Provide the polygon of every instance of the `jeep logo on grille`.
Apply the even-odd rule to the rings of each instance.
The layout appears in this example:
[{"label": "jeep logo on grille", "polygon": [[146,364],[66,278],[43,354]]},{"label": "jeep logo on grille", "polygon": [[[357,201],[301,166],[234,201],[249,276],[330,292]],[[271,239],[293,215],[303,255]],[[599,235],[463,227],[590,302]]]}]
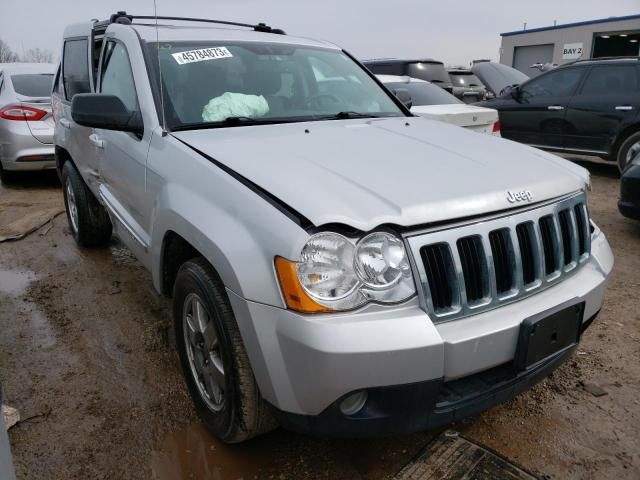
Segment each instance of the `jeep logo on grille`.
[{"label": "jeep logo on grille", "polygon": [[531,192],[527,190],[515,192],[509,191],[507,193],[507,200],[511,203],[515,203],[524,201],[531,202],[533,197]]}]

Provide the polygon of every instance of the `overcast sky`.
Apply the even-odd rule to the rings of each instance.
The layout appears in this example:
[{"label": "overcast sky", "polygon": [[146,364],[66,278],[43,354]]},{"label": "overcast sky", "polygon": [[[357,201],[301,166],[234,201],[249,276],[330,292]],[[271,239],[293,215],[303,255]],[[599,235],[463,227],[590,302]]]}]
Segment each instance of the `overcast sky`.
[{"label": "overcast sky", "polygon": [[[522,29],[524,21],[531,28],[553,25],[554,20],[564,23],[640,13],[640,0],[472,0],[443,1],[413,0],[157,0],[160,15],[192,16],[252,22],[262,21],[293,34],[328,40],[338,44],[359,58],[425,56],[439,59],[448,64],[467,64],[474,58],[499,58],[500,32]],[[153,14],[153,0],[0,0],[0,35],[17,53],[36,47],[52,49],[58,57],[64,25],[93,18],[107,18],[110,13],[120,10],[141,14]]]}]

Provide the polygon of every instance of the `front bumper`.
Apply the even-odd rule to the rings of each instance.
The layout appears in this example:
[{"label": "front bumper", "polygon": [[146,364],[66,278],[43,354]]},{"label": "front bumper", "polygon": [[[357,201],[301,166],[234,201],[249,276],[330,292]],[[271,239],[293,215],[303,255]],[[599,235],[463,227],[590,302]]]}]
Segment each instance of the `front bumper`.
[{"label": "front bumper", "polygon": [[[525,319],[573,299],[585,301],[584,324],[588,323],[601,308],[608,275],[613,265],[613,255],[603,234],[597,229],[592,236],[592,254],[580,270],[564,281],[532,296],[496,309],[446,323],[434,324],[416,301],[395,310],[371,305],[358,312],[333,315],[301,315],[291,311],[247,301],[229,291],[229,295],[262,396],[281,412],[281,422],[291,428],[328,435],[355,435],[419,430],[449,422],[483,410],[528,388],[557,366],[570,352],[563,352],[536,369],[507,380],[502,370],[513,362],[521,322]],[[446,407],[440,400],[443,391],[461,382],[473,383],[480,375],[489,380],[489,388],[471,402],[466,397],[462,403]],[[370,397],[362,412],[370,416],[363,418],[346,418],[338,409],[339,401],[349,394],[367,389]]]},{"label": "front bumper", "polygon": [[632,165],[625,170],[620,181],[620,198],[618,202],[618,207],[621,214],[626,217],[631,219],[640,220],[640,165]]},{"label": "front bumper", "polygon": [[[482,412],[491,407],[509,400],[538,383],[570,357],[576,347],[570,347],[528,370],[516,373],[511,362],[453,382],[445,382],[441,379],[391,387],[382,387],[369,390],[365,407],[354,415],[344,415],[339,407],[342,398],[335,402],[317,416],[301,415],[277,411],[278,420],[283,427],[306,434],[344,438],[409,433],[440,427]],[[595,316],[584,323],[584,331],[595,318]]]}]

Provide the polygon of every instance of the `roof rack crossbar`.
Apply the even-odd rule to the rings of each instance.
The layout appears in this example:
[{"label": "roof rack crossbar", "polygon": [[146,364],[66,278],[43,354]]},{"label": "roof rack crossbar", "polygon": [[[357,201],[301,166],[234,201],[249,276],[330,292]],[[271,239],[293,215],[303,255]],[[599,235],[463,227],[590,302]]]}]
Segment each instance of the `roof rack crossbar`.
[{"label": "roof rack crossbar", "polygon": [[120,11],[110,17],[109,23],[117,23],[119,18],[128,19],[130,23],[135,20],[171,20],[178,21],[199,22],[242,27],[252,29],[258,32],[278,34],[284,35],[286,34],[282,29],[272,28],[264,23],[252,24],[220,20],[189,17],[167,16],[143,15],[128,15],[126,12]]}]

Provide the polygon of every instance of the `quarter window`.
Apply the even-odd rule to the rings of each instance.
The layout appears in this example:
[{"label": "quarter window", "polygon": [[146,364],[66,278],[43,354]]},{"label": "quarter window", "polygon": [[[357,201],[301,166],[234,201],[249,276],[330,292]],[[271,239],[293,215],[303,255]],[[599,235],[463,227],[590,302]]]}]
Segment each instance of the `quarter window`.
[{"label": "quarter window", "polygon": [[138,110],[138,104],[133,75],[128,55],[125,48],[122,44],[114,42],[108,42],[105,48],[103,60],[100,87],[100,93],[111,94],[119,97],[129,111],[133,112]]},{"label": "quarter window", "polygon": [[582,95],[590,95],[623,94],[640,93],[640,89],[638,75],[638,71],[634,65],[609,65],[605,66],[594,66],[589,73],[582,88]]},{"label": "quarter window", "polygon": [[571,68],[567,69],[562,69],[553,71],[531,81],[521,87],[521,92],[523,100],[528,101],[538,97],[558,97],[571,96],[575,90],[581,78],[584,69],[578,68]]},{"label": "quarter window", "polygon": [[63,80],[66,100],[71,100],[76,93],[88,93],[91,91],[88,60],[87,39],[81,39],[79,40],[70,40],[65,43],[63,55]]}]

